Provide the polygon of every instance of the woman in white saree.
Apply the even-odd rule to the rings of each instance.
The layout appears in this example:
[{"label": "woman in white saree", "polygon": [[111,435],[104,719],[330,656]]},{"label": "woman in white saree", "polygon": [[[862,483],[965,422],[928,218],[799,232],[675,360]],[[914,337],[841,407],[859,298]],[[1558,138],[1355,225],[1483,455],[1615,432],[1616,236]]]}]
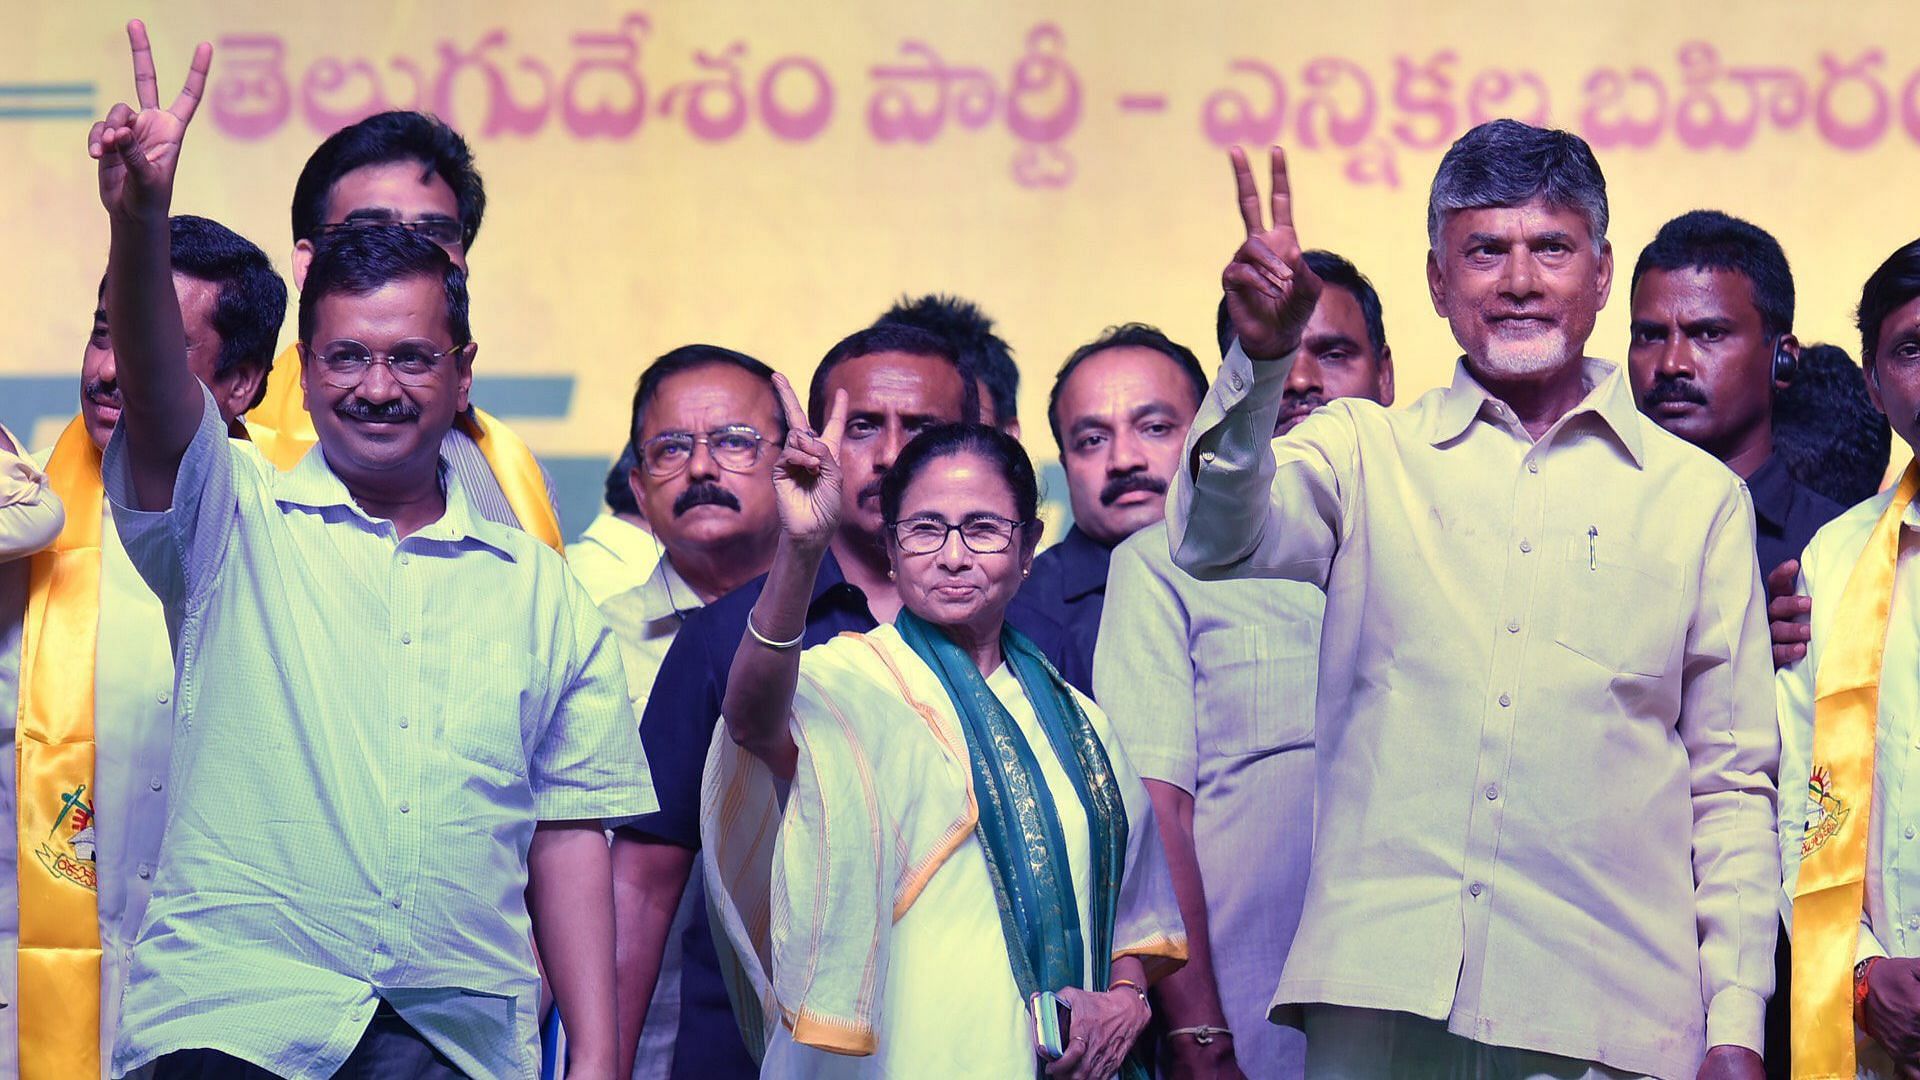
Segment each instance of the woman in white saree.
[{"label": "woman in white saree", "polygon": [[[1145,986],[1184,961],[1184,935],[1145,790],[1098,707],[1068,687],[1003,616],[1033,557],[1039,531],[1035,473],[1017,441],[980,424],[931,429],[909,443],[883,481],[881,503],[902,611],[897,623],[800,652],[797,646],[815,574],[837,523],[842,479],[835,458],[845,423],[843,397],[817,437],[787,382],[777,382],[791,432],[775,474],[784,536],[736,657],[703,788],[702,837],[713,912],[730,945],[735,1007],[769,1077],[1046,1076],[1090,1080],[1147,1075],[1128,1052],[1149,1018]],[[1050,1063],[1038,1056],[1028,1001],[1036,991],[1054,991],[1072,1010],[1062,1057]]]}]

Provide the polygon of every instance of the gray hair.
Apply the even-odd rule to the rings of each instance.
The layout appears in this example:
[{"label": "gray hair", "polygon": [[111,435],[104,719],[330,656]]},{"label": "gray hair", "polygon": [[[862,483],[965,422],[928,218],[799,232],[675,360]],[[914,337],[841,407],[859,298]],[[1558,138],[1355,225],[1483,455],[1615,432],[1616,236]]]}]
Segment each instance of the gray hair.
[{"label": "gray hair", "polygon": [[1430,246],[1437,251],[1444,219],[1459,210],[1518,206],[1538,198],[1553,206],[1576,210],[1587,219],[1594,244],[1604,241],[1609,217],[1605,181],[1596,158],[1586,141],[1571,132],[1537,127],[1509,118],[1476,125],[1453,143],[1438,168],[1431,188],[1427,218]]}]

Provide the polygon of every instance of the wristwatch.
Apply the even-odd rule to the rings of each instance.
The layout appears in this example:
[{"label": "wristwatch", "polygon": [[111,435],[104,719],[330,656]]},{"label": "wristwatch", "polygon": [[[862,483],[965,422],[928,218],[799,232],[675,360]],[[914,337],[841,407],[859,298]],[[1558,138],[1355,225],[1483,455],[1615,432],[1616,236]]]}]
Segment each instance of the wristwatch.
[{"label": "wristwatch", "polygon": [[1868,957],[1859,962],[1854,969],[1853,1004],[1856,1013],[1862,1006],[1866,998],[1868,989],[1867,977],[1873,965],[1883,957]]}]

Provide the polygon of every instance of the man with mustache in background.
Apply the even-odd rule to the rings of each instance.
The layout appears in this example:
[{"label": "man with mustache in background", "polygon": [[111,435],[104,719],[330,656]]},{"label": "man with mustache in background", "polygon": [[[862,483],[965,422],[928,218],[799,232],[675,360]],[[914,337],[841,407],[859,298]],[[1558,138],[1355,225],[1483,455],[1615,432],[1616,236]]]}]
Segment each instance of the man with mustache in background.
[{"label": "man with mustache in background", "polygon": [[1093,693],[1092,664],[1113,548],[1135,532],[1163,520],[1167,485],[1179,464],[1181,445],[1207,387],[1206,375],[1193,352],[1153,327],[1132,323],[1113,328],[1075,351],[1061,367],[1050,395],[1048,418],[1066,474],[1074,523],[1065,536],[1034,559],[1031,575],[1009,608],[1009,617],[1028,633],[1066,679],[1083,693]]},{"label": "man with mustache in background", "polygon": [[[773,370],[750,356],[714,345],[697,344],[678,347],[655,360],[639,378],[632,407],[629,486],[664,555],[644,583],[609,595],[598,606],[619,639],[636,725],[644,712],[662,662],[687,615],[767,571],[779,530],[770,472],[787,431],[772,383]],[[622,1055],[638,1057],[640,1072],[627,1068],[620,1076],[665,1077],[672,1060],[671,1048],[679,1013],[679,950],[671,945],[690,918],[705,918],[687,899],[648,904],[656,850],[622,839],[614,845],[614,881]],[[669,948],[649,963],[627,963],[618,947],[662,932],[651,920],[672,920]]]},{"label": "man with mustache in background", "polygon": [[[680,943],[679,1014],[668,1075],[678,1080],[746,1080],[759,1074],[733,1015],[698,877],[690,873],[700,848],[699,815],[702,774],[735,653],[765,579],[763,575],[687,617],[661,665],[640,730],[661,807],[615,832],[615,864],[639,864],[627,880],[637,893],[620,901],[642,904],[646,917],[625,922],[619,943],[623,1012],[623,1053],[629,1052],[633,1002],[648,993],[670,936]],[[945,338],[914,327],[884,322],[846,337],[827,352],[812,376],[807,411],[817,429],[837,394],[847,395],[847,422],[838,458],[847,481],[842,491],[841,525],[822,567],[806,617],[805,646],[817,645],[844,631],[867,632],[897,616],[902,603],[891,579],[878,496],[880,479],[912,437],[931,426],[979,419],[979,381]],[[693,909],[683,934],[674,933],[674,912],[684,903]]]}]

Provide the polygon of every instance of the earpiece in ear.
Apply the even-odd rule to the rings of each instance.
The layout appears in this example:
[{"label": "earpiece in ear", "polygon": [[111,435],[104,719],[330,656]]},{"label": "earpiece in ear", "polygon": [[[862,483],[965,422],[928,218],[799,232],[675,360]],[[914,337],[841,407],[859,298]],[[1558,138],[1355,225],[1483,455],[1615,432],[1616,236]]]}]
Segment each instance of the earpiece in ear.
[{"label": "earpiece in ear", "polygon": [[1797,359],[1781,340],[1776,340],[1773,357],[1772,368],[1773,381],[1784,384],[1792,381],[1797,371]]}]

